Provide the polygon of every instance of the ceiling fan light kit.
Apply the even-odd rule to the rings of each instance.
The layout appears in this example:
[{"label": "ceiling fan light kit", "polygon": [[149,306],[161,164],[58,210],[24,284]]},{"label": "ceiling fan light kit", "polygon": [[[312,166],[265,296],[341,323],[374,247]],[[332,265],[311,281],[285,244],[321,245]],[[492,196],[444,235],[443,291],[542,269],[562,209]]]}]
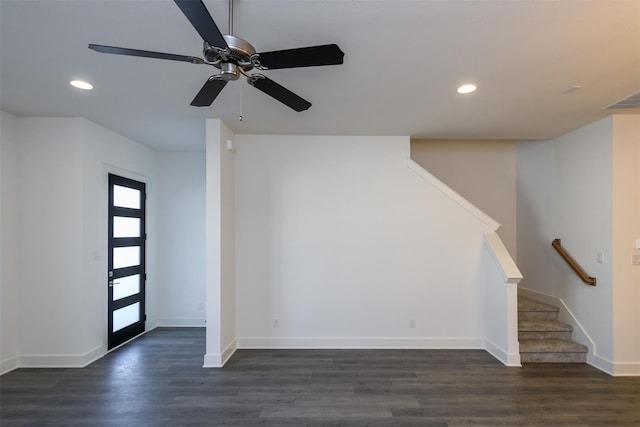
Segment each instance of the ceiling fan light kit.
[{"label": "ceiling fan light kit", "polygon": [[[228,82],[237,80],[242,76],[246,77],[249,84],[259,90],[298,112],[306,110],[310,107],[311,103],[260,73],[250,73],[253,69],[266,70],[343,64],[344,54],[336,44],[330,44],[258,53],[251,43],[233,35],[223,35],[201,0],[173,0],[203,39],[203,58],[166,53],[101,45],[89,44],[89,48],[98,52],[170,60],[209,65],[217,68],[220,72],[209,77],[191,103],[192,106],[203,107],[210,106]],[[232,33],[233,0],[229,1],[229,28]]]}]

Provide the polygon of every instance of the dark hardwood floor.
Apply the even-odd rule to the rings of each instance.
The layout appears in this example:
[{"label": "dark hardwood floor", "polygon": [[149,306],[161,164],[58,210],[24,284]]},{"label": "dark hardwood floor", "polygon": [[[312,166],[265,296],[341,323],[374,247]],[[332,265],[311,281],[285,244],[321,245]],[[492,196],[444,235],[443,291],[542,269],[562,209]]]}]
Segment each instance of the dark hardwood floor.
[{"label": "dark hardwood floor", "polygon": [[224,369],[203,369],[204,329],[163,329],[155,330],[83,369],[19,369],[0,377],[0,425],[5,426],[255,426],[443,426],[476,425],[586,426],[597,425],[625,426],[640,425],[640,378],[613,378],[589,366],[578,364],[526,365],[522,368],[506,368],[482,350],[238,350]]}]

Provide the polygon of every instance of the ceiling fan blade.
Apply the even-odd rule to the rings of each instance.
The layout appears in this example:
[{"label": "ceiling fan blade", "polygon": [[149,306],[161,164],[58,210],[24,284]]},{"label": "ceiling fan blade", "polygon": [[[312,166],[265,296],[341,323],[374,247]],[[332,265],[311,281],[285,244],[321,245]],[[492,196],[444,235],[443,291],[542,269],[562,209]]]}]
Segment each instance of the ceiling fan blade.
[{"label": "ceiling fan blade", "polygon": [[101,45],[89,44],[88,47],[93,50],[102,53],[125,55],[170,60],[188,62],[196,64],[205,63],[201,58],[189,56],[173,54],[126,48]]},{"label": "ceiling fan blade", "polygon": [[289,90],[270,79],[264,76],[254,74],[248,81],[253,86],[270,96],[281,102],[296,111],[300,112],[308,109],[312,104]]},{"label": "ceiling fan blade", "polygon": [[203,107],[210,106],[225,86],[227,83],[227,81],[218,79],[212,77],[208,79],[195,97],[191,103],[192,106]]},{"label": "ceiling fan blade", "polygon": [[279,69],[286,68],[305,67],[342,64],[343,60],[344,54],[336,44],[321,45],[260,53],[257,54],[257,61],[260,65],[258,68],[262,67],[266,69]]},{"label": "ceiling fan blade", "polygon": [[202,0],[174,0],[177,5],[193,26],[200,35],[202,39],[212,46],[227,49],[228,46],[222,34],[212,18]]}]

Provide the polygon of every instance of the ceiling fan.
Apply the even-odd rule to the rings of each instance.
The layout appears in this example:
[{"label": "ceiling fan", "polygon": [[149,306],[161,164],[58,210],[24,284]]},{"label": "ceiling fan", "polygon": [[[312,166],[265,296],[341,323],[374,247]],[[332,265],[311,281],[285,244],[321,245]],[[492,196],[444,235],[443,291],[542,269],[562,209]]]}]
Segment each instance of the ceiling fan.
[{"label": "ceiling fan", "polygon": [[[187,62],[195,64],[211,65],[221,71],[209,77],[191,103],[192,106],[202,107],[210,106],[228,82],[238,80],[241,75],[245,76],[249,84],[298,112],[306,110],[310,107],[311,103],[260,73],[249,73],[252,69],[265,70],[342,64],[344,54],[336,44],[330,44],[258,53],[248,41],[232,35],[223,35],[212,18],[202,0],[174,0],[177,5],[199,34],[204,41],[203,54],[204,58],[103,45],[89,44],[89,48],[98,52]],[[229,0],[229,32],[232,33],[233,11],[233,0]]]}]

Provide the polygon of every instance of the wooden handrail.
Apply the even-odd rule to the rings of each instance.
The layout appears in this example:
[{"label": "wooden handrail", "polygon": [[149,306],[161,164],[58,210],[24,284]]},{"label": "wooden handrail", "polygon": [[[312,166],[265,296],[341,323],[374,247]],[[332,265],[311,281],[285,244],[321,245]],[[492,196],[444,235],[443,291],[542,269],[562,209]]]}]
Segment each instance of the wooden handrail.
[{"label": "wooden handrail", "polygon": [[596,278],[588,276],[586,272],[582,268],[561,245],[561,240],[557,238],[553,240],[552,245],[560,255],[574,271],[581,279],[585,283],[596,287]]}]

